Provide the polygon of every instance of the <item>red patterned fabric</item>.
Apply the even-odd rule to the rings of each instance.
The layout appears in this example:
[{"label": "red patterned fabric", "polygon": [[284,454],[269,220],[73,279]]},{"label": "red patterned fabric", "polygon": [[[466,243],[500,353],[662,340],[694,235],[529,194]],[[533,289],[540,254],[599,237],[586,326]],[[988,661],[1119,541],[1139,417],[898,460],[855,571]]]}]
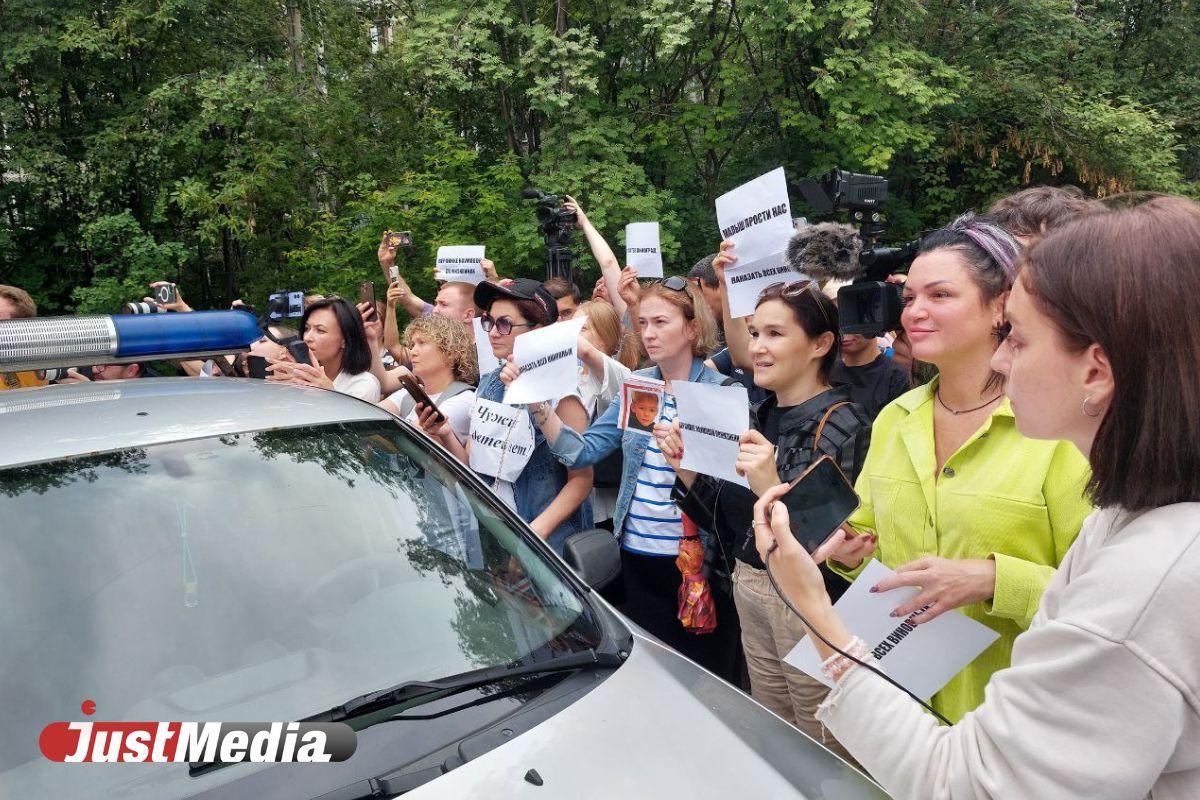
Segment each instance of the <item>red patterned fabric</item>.
[{"label": "red patterned fabric", "polygon": [[683,526],[685,537],[680,542],[676,564],[683,578],[678,594],[678,617],[685,630],[695,634],[711,633],[715,628],[717,623],[715,606],[710,587],[703,572],[704,562],[704,549],[699,537],[697,526],[687,516],[683,514]]}]

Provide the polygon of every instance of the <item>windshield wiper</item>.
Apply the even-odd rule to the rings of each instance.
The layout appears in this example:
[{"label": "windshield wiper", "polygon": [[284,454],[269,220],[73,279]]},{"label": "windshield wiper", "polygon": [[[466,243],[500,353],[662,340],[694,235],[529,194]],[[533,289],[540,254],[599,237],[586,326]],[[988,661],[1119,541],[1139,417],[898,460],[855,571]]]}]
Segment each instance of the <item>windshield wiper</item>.
[{"label": "windshield wiper", "polygon": [[388,688],[364,694],[300,721],[305,722],[338,722],[398,704],[427,698],[432,699],[448,696],[513,678],[577,670],[590,667],[615,668],[621,665],[625,659],[615,653],[590,649],[544,661],[486,668],[430,681],[410,681]]}]

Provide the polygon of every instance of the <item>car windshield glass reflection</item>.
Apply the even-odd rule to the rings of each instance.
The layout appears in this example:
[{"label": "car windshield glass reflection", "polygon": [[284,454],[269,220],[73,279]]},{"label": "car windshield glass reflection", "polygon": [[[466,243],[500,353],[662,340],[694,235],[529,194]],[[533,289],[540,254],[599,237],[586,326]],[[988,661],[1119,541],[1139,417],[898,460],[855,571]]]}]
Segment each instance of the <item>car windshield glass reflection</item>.
[{"label": "car windshield glass reflection", "polygon": [[[490,504],[457,478],[416,436],[390,423],[358,423],[231,435],[0,471],[0,655],[0,796],[29,796],[86,785],[91,796],[139,783],[160,767],[60,766],[41,760],[36,736],[49,721],[81,719],[80,702],[95,700],[98,720],[294,720],[381,687],[593,648],[601,637],[587,604]],[[197,789],[159,780],[152,796],[178,796]]]}]

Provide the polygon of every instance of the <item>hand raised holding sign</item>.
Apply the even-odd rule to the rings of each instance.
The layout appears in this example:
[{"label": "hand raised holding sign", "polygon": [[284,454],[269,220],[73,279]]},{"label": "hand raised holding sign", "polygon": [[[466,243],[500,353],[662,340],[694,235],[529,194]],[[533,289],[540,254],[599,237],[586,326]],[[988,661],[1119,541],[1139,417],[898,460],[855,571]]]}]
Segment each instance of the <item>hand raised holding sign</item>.
[{"label": "hand raised holding sign", "polygon": [[618,291],[621,298],[626,304],[628,308],[635,309],[639,303],[641,290],[636,269],[628,266],[621,273]]}]

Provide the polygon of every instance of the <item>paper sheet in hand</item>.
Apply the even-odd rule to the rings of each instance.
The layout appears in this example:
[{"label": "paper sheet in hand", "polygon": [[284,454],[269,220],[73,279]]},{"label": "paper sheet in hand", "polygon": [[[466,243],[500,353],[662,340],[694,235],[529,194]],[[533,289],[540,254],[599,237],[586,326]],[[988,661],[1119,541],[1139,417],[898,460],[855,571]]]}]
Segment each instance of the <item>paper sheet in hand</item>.
[{"label": "paper sheet in hand", "polygon": [[480,317],[473,317],[472,323],[475,345],[477,353],[478,371],[481,376],[490,373],[500,366],[500,362],[495,356],[487,333],[483,329]]},{"label": "paper sheet in hand", "polygon": [[754,261],[746,261],[739,256],[739,260],[732,265],[725,268],[725,280],[728,296],[731,318],[737,318],[753,315],[760,293],[770,285],[782,282],[786,284],[806,277],[795,272],[783,262],[783,253],[776,253]]},{"label": "paper sheet in hand", "polygon": [[471,414],[471,444],[469,464],[474,471],[510,482],[515,481],[530,459],[534,448],[534,433],[529,414],[525,409],[510,407],[481,398],[477,398]]},{"label": "paper sheet in hand", "polygon": [[722,240],[729,239],[735,241],[736,253],[742,261],[753,261],[768,255],[784,251],[793,228],[784,170],[780,167],[753,180],[717,198],[714,204]]},{"label": "paper sheet in hand", "polygon": [[634,267],[639,278],[663,278],[663,265],[660,247],[660,232],[658,222],[638,222],[627,224],[626,229],[626,265]]},{"label": "paper sheet in hand", "polygon": [[747,480],[734,471],[739,449],[739,438],[750,426],[748,393],[744,386],[721,386],[680,381],[672,382],[684,448],[684,453],[680,463],[681,467],[749,487]]},{"label": "paper sheet in hand", "polygon": [[435,279],[442,281],[458,281],[477,284],[486,279],[481,264],[485,254],[485,245],[459,245],[457,246],[443,246],[438,248],[436,256]]},{"label": "paper sheet in hand", "polygon": [[[877,594],[870,593],[869,588],[894,572],[873,559],[834,606],[847,629],[865,641],[874,658],[873,665],[921,698],[926,701],[999,637],[997,632],[957,611],[951,611],[918,626],[913,626],[909,619],[892,618],[890,612],[920,592],[916,587],[903,587]],[[809,638],[805,636],[785,658],[786,662],[832,687],[820,670],[820,659]]]},{"label": "paper sheet in hand", "polygon": [[586,321],[586,315],[558,323],[520,335],[514,341],[513,360],[520,369],[520,375],[508,386],[503,402],[510,405],[525,404],[558,399],[578,390],[579,381],[577,352],[579,336]]}]

